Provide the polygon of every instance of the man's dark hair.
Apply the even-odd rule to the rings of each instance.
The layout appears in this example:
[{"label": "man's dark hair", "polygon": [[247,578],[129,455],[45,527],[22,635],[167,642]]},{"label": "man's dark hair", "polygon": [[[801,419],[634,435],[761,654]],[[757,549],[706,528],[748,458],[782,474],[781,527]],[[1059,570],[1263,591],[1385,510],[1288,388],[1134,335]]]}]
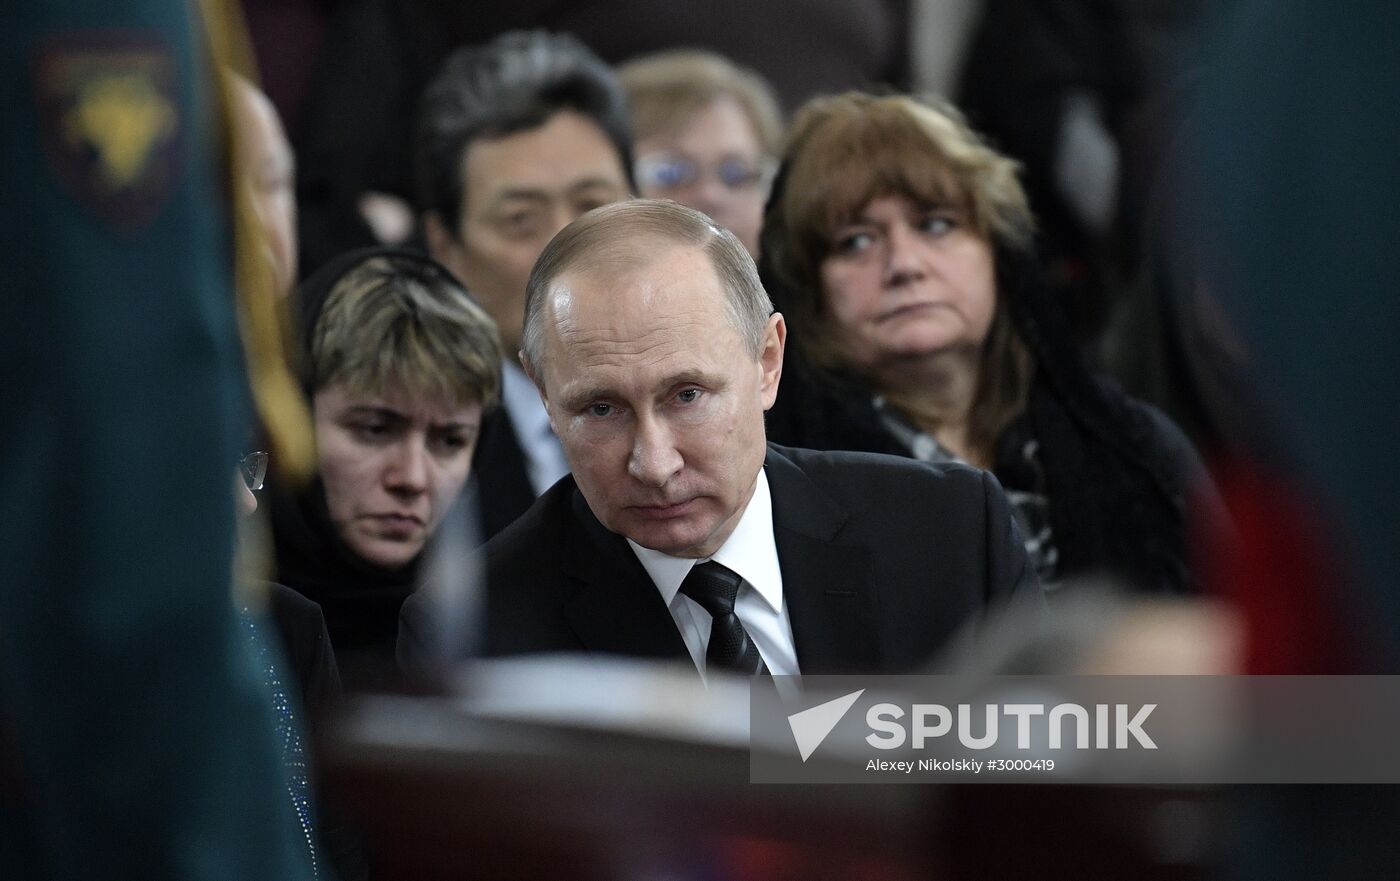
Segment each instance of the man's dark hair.
[{"label": "man's dark hair", "polygon": [[477,139],[502,137],[541,126],[558,111],[572,110],[594,121],[615,147],[628,181],[632,183],[632,146],[626,96],[613,70],[581,42],[570,35],[536,31],[512,31],[484,45],[464,47],[450,55],[423,95],[419,111],[414,150],[416,195],[420,212],[434,212],[453,234],[458,234],[464,186],[462,158],[468,146]]}]

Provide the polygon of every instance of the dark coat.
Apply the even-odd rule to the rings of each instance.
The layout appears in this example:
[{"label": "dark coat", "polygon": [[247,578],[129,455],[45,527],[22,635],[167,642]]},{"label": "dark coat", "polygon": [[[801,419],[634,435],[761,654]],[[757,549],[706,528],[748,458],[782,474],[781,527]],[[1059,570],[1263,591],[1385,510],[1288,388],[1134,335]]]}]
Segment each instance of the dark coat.
[{"label": "dark coat", "polygon": [[[344,684],[351,690],[396,686],[394,651],[399,609],[404,598],[416,587],[421,555],[399,569],[384,569],[361,558],[340,538],[327,510],[324,487],[319,476],[300,489],[280,482],[275,477],[268,482],[264,498],[271,516],[276,582],[291,588],[321,607]],[[418,262],[432,262],[424,254],[396,248],[372,248],[344,253],[318,269],[297,289],[295,302],[303,388],[309,400],[314,398],[311,358],[315,328],[325,304],[336,284],[349,272],[375,256]]]},{"label": "dark coat", "polygon": [[474,497],[478,507],[478,519],[482,540],[490,539],[513,522],[535,502],[536,494],[529,478],[526,455],[519,442],[505,402],[486,419],[474,456],[472,479],[475,484]]},{"label": "dark coat", "polygon": [[313,725],[335,706],[341,695],[340,676],[324,617],[320,606],[285,585],[273,583],[267,585],[268,593],[267,611],[276,629],[288,668],[296,682],[297,696],[306,710],[308,724]]},{"label": "dark coat", "polygon": [[[932,657],[957,631],[988,608],[1017,597],[1039,606],[1041,592],[1000,488],[989,474],[961,466],[936,466],[888,456],[796,450],[770,445],[765,465],[773,502],[774,533],[799,666],[805,674],[909,671]],[[605,529],[593,514],[570,476],[557,483],[522,518],[484,547],[487,582],[484,649],[487,655],[557,652],[593,652],[649,658],[689,658],[686,647],[660,594],[624,538]],[[398,653],[410,665],[425,652],[433,612],[422,594],[404,603]]]}]

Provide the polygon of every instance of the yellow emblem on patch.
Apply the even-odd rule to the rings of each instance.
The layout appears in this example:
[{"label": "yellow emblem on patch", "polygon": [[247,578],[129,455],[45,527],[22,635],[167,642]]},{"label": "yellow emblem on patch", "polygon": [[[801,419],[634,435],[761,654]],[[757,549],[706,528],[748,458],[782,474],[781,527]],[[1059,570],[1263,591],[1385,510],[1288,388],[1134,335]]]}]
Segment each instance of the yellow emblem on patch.
[{"label": "yellow emblem on patch", "polygon": [[132,31],[66,33],[46,42],[36,58],[35,83],[46,153],[56,177],[72,195],[120,232],[133,233],[144,228],[160,214],[180,174],[182,115],[178,87],[181,82],[175,57],[159,34]]},{"label": "yellow emblem on patch", "polygon": [[95,150],[102,181],[112,190],[131,186],[139,179],[155,148],[174,134],[176,115],[174,108],[154,86],[149,75],[142,73],[98,75],[81,85],[76,103],[65,119],[65,136],[76,146],[85,142]]}]

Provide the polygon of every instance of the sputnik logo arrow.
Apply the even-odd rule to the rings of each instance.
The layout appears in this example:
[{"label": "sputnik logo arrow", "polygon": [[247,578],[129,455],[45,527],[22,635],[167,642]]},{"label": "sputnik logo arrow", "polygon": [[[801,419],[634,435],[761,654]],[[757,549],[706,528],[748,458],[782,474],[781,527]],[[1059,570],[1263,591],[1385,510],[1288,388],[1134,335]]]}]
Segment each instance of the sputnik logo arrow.
[{"label": "sputnik logo arrow", "polygon": [[866,689],[862,689],[791,715],[787,717],[802,760],[805,763],[859,698]]}]

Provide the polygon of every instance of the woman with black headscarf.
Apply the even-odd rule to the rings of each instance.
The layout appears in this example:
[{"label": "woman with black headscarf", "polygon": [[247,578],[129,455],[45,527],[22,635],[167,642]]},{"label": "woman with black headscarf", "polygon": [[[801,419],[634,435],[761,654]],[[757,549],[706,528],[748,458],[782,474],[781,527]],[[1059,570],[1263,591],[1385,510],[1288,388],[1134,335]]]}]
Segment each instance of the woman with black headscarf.
[{"label": "woman with black headscarf", "polygon": [[348,687],[371,687],[392,681],[399,606],[415,585],[422,552],[466,483],[483,414],[495,406],[499,396],[500,344],[494,323],[445,269],[423,255],[395,249],[365,249],[338,257],[310,277],[300,290],[302,376],[312,407],[319,461],[316,478],[302,490],[274,489],[271,502],[277,580],[322,605],[342,675]]}]

